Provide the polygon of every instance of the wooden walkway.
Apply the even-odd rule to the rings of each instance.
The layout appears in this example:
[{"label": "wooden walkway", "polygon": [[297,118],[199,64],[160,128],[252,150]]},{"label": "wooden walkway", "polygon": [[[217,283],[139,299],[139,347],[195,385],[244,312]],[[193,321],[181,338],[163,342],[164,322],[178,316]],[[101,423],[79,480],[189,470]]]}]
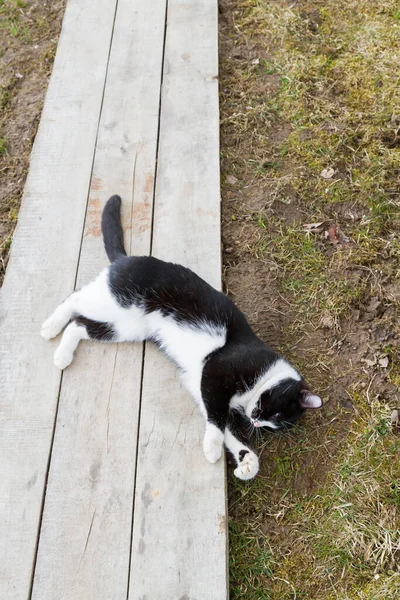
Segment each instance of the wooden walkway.
[{"label": "wooden walkway", "polygon": [[59,339],[47,343],[39,337],[41,323],[72,290],[90,280],[107,263],[99,226],[102,207],[110,194],[121,194],[126,247],[133,254],[150,254],[189,266],[217,288],[221,285],[218,113],[217,0],[69,0],[41,122],[32,155],[31,166],[2,293],[0,328],[0,598],[7,600],[218,600],[227,599],[227,547],[225,473],[223,461],[211,466],[202,452],[203,419],[179,381],[174,367],[153,346],[81,343],[73,363],[62,375],[52,364],[52,355]]}]

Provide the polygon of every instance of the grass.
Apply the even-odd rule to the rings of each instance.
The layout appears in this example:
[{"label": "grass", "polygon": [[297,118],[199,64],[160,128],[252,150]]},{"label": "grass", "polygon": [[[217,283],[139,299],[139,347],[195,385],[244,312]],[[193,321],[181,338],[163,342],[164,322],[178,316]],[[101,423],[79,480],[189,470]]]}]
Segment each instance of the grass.
[{"label": "grass", "polygon": [[[360,413],[340,451],[327,471],[326,478],[313,493],[303,495],[293,490],[293,482],[301,470],[305,455],[312,456],[316,450],[304,432],[298,432],[294,439],[276,441],[269,439],[262,444],[269,447],[267,466],[261,479],[247,486],[231,481],[237,503],[252,505],[252,515],[231,520],[231,574],[233,598],[294,598],[294,592],[298,598],[360,599],[384,598],[379,589],[396,596],[400,589],[400,573],[397,567],[400,550],[400,464],[397,459],[400,449],[400,437],[392,432],[389,407],[378,403],[368,404],[366,398],[354,390],[353,395]],[[277,496],[276,483],[280,492]]]},{"label": "grass", "polygon": [[8,32],[12,37],[27,41],[29,41],[28,28],[24,22],[24,16],[23,9],[26,8],[26,3],[21,0],[0,0],[0,28]]},{"label": "grass", "polygon": [[230,577],[232,584],[232,593],[252,600],[256,600],[261,597],[259,590],[262,589],[263,598],[268,599],[273,598],[272,591],[268,589],[268,581],[272,574],[273,570],[272,553],[269,547],[267,538],[263,537],[261,532],[232,523],[230,530],[230,538],[231,542],[235,547],[235,554],[231,557],[230,572]]},{"label": "grass", "polygon": [[[274,54],[250,66],[244,76],[232,70],[232,77],[240,76],[244,90],[244,110],[236,109],[230,117],[230,123],[239,134],[253,130],[247,137],[252,159],[255,176],[278,183],[284,177],[310,209],[320,211],[328,204],[344,201],[359,203],[374,212],[374,226],[383,231],[398,208],[398,201],[392,197],[390,190],[397,187],[400,164],[400,117],[398,113],[400,90],[392,68],[398,57],[400,41],[398,20],[394,17],[396,1],[381,2],[379,8],[367,0],[351,1],[337,0],[322,8],[317,1],[296,9],[283,4],[249,0],[242,3],[241,19],[236,24],[238,31],[246,38],[254,32],[255,41],[261,45],[258,53]],[[266,126],[282,119],[290,126],[287,140],[275,147],[263,132]],[[273,83],[273,93],[263,94],[257,90],[257,80],[268,75]],[[319,176],[325,167],[335,167],[337,176],[328,182]],[[239,158],[236,168],[243,167]]]},{"label": "grass", "polygon": [[[339,320],[354,303],[361,299],[369,284],[369,277],[360,278],[355,284],[349,276],[351,268],[359,264],[361,250],[360,246],[343,248],[331,254],[327,254],[325,245],[312,234],[307,234],[298,226],[289,226],[283,221],[269,218],[269,229],[265,228],[262,217],[258,216],[257,221],[263,230],[255,250],[262,256],[267,256],[275,262],[280,271],[282,290],[295,308],[295,320],[291,323],[292,331],[298,329],[303,330],[305,325],[311,323],[315,328],[322,323],[329,323],[330,327],[338,325]],[[275,235],[271,236],[271,225],[275,225]]]},{"label": "grass", "polygon": [[0,267],[0,286],[3,279],[25,179],[28,169],[30,152],[35,135],[43,102],[43,98],[54,58],[60,27],[63,5],[63,0],[55,0],[51,3],[39,2],[31,0],[0,0],[0,98]]},{"label": "grass", "polygon": [[3,109],[6,107],[10,99],[10,94],[8,90],[2,87],[0,87],[0,108]]},{"label": "grass", "polygon": [[[262,468],[257,479],[246,484],[230,479],[231,599],[384,600],[400,596],[400,462],[400,429],[391,424],[391,414],[398,401],[395,390],[400,384],[400,358],[397,323],[389,321],[393,336],[389,342],[380,342],[378,355],[390,358],[387,370],[371,372],[358,366],[369,346],[354,348],[354,356],[346,357],[324,345],[324,327],[331,331],[330,342],[341,338],[343,329],[371,335],[351,317],[355,310],[363,317],[370,299],[377,299],[388,313],[399,306],[388,294],[387,286],[399,286],[400,89],[394,67],[400,54],[400,23],[398,1],[336,0],[326,3],[315,0],[294,3],[243,0],[225,3],[230,15],[224,36],[231,41],[221,63],[221,132],[222,176],[234,175],[243,198],[247,188],[261,190],[264,202],[259,211],[251,212],[238,200],[235,205],[225,189],[225,194],[233,240],[245,227],[253,234],[242,245],[257,263],[260,279],[265,268],[276,274],[277,292],[284,301],[273,304],[280,309],[287,340],[298,367],[313,381],[335,390],[337,375],[346,370],[345,389],[350,407],[329,403],[324,415],[313,415],[296,430],[283,437],[266,434],[259,444]],[[322,235],[306,234],[302,224],[322,221],[339,224],[348,241],[333,248]],[[322,342],[307,351],[307,340],[315,340],[319,331]],[[320,174],[327,168],[335,169],[333,177],[327,180]],[[371,317],[370,331],[384,323]],[[324,365],[323,376],[318,375],[318,364]],[[289,340],[306,339],[303,345]]]},{"label": "grass", "polygon": [[6,154],[7,152],[7,139],[5,138],[0,138],[0,155]]}]

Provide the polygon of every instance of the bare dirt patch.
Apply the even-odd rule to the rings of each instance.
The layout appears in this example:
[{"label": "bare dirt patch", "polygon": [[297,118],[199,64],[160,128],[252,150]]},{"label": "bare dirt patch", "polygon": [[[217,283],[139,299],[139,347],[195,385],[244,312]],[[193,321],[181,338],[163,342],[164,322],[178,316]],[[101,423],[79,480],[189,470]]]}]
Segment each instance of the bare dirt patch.
[{"label": "bare dirt patch", "polygon": [[41,1],[35,0],[0,0],[0,193],[0,285],[3,279],[13,232],[16,224],[22,194],[28,170],[31,149],[36,133],[57,45],[66,0]]}]

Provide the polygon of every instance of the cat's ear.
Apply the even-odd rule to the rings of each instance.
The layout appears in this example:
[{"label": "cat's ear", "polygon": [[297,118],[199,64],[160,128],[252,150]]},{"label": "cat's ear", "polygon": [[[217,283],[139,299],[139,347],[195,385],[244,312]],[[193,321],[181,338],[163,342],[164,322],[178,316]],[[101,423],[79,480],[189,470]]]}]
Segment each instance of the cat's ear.
[{"label": "cat's ear", "polygon": [[322,402],[321,398],[317,395],[308,390],[304,389],[300,392],[300,407],[307,409],[313,409],[322,407]]}]

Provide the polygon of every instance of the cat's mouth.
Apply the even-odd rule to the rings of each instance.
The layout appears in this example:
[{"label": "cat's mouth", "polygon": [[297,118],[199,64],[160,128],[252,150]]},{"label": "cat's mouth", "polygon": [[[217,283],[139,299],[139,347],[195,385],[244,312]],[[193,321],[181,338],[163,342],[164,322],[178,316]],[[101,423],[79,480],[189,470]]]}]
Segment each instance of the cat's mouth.
[{"label": "cat's mouth", "polygon": [[271,421],[272,420],[263,421],[256,418],[252,418],[251,421],[253,427],[258,428],[267,428],[271,430],[278,430],[284,427],[283,424]]}]

